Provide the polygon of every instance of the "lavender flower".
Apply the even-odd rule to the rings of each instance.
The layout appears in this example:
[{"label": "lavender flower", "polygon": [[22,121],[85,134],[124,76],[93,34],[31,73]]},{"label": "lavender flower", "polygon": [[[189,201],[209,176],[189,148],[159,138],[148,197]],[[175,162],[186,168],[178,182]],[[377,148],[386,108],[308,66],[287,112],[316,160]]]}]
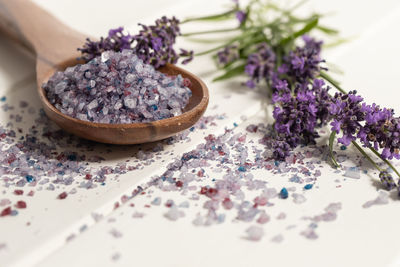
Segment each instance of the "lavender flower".
[{"label": "lavender flower", "polygon": [[157,68],[166,64],[167,63],[176,63],[180,57],[185,58],[182,63],[186,64],[192,60],[194,52],[182,49],[179,54],[174,50],[174,46],[177,36],[180,36],[179,21],[175,17],[169,18],[164,16],[160,19],[156,20],[155,25],[149,26],[139,24],[142,28],[138,34],[133,36],[124,33],[124,28],[120,27],[109,31],[108,37],[105,38],[101,37],[99,41],[92,41],[88,38],[83,47],[78,49],[82,54],[81,58],[87,62],[100,55],[103,51],[112,50],[118,52],[122,51],[124,49],[131,49],[146,63],[151,64]]},{"label": "lavender flower", "polygon": [[293,149],[300,144],[311,144],[315,143],[315,139],[319,136],[315,127],[325,125],[331,119],[327,105],[332,100],[328,93],[329,87],[323,87],[325,83],[321,80],[315,79],[312,85],[307,84],[296,84],[293,93],[286,80],[273,79],[272,87],[273,89],[272,102],[276,105],[273,112],[273,116],[275,120],[275,129],[278,138],[273,146],[275,158],[281,160],[288,155],[289,148]]},{"label": "lavender flower", "polygon": [[[180,35],[179,20],[174,17],[170,19],[164,16],[156,21],[155,25],[148,26],[141,24],[139,24],[142,28],[139,33],[133,37],[135,45],[133,49],[140,59],[147,63],[154,65],[157,68],[166,64],[169,63],[175,64],[178,60],[179,56],[176,52],[173,47],[176,41],[176,37]],[[185,50],[180,55],[190,57],[184,62],[186,63],[190,61],[193,53]]]},{"label": "lavender flower", "polygon": [[383,186],[389,191],[395,188],[396,188],[396,184],[392,176],[386,171],[381,171],[379,175],[379,177]]},{"label": "lavender flower", "polygon": [[277,160],[283,160],[289,155],[289,151],[293,149],[292,148],[283,137],[279,136],[276,136],[274,140],[272,141],[273,157]]},{"label": "lavender flower", "polygon": [[244,23],[247,17],[247,15],[244,11],[238,10],[240,11],[237,11],[235,15],[241,26]]},{"label": "lavender flower", "polygon": [[341,130],[343,134],[342,138],[338,138],[338,142],[344,145],[348,146],[352,141],[356,140],[358,133],[362,127],[360,122],[364,121],[365,117],[361,104],[364,99],[360,96],[356,95],[356,91],[352,91],[347,94],[336,93],[329,107],[330,114],[334,117],[333,121],[331,122],[332,130],[337,132],[338,134]]},{"label": "lavender flower", "polygon": [[118,28],[110,30],[106,38],[101,37],[99,41],[92,41],[87,37],[86,42],[82,48],[76,49],[82,53],[81,60],[82,58],[86,62],[88,62],[94,58],[98,56],[103,52],[108,50],[112,50],[118,52],[122,51],[124,49],[129,49],[133,40],[131,34],[124,34],[124,27],[118,27]]},{"label": "lavender flower", "polygon": [[394,159],[392,158],[400,159],[400,118],[393,116],[395,112],[391,109],[382,109],[377,105],[367,105],[363,104],[363,110],[365,113],[365,124],[358,134],[358,136],[364,144],[365,146],[369,147],[373,146],[376,150],[383,149],[381,155],[385,159]]},{"label": "lavender flower", "polygon": [[400,159],[400,146],[399,142],[400,134],[400,118],[393,117],[394,112],[390,109],[381,109],[377,104],[368,105],[364,102],[362,97],[356,95],[356,90],[346,94],[336,93],[329,108],[330,113],[334,118],[331,124],[332,130],[338,133],[342,130],[343,136],[337,140],[344,145],[348,145],[358,138],[365,147],[374,147],[376,150],[383,149],[381,153],[382,158],[387,159],[395,158]]},{"label": "lavender flower", "polygon": [[265,43],[262,43],[257,46],[257,52],[253,53],[248,56],[247,63],[245,67],[245,72],[251,79],[246,83],[250,88],[254,88],[256,84],[258,84],[262,79],[270,80],[272,76],[274,70],[276,57],[275,58],[275,54],[269,46]]},{"label": "lavender flower", "polygon": [[235,45],[228,45],[217,53],[217,56],[218,64],[222,65],[226,65],[234,61],[239,58],[239,54],[238,47]]},{"label": "lavender flower", "polygon": [[193,60],[194,52],[193,50],[188,51],[190,50],[182,49],[181,47],[179,55],[180,57],[184,57],[187,59],[184,59],[181,63],[185,65],[186,64],[192,61]]},{"label": "lavender flower", "polygon": [[319,65],[325,61],[320,58],[320,54],[322,43],[321,41],[317,41],[305,35],[303,38],[304,43],[305,43],[303,47],[298,47],[283,58],[284,62],[278,69],[279,74],[283,74],[292,78],[296,82],[303,83],[315,78],[319,74],[320,70],[327,70]]}]

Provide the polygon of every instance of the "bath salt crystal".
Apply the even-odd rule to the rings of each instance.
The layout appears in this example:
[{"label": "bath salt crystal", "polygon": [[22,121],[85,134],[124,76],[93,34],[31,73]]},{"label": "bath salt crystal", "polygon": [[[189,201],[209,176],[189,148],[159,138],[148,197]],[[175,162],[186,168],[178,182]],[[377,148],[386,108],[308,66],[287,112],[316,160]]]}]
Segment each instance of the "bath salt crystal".
[{"label": "bath salt crystal", "polygon": [[292,193],[293,201],[293,202],[297,204],[301,204],[305,202],[306,201],[306,197],[305,199],[304,195],[296,193],[294,193],[293,195]]},{"label": "bath salt crystal", "polygon": [[343,175],[344,176],[350,178],[356,179],[360,179],[360,169],[357,167],[351,167],[347,169]]},{"label": "bath salt crystal", "polygon": [[168,219],[172,221],[176,221],[177,220],[185,215],[184,212],[179,210],[176,206],[171,206],[173,207],[169,208],[168,212],[163,215]]},{"label": "bath salt crystal", "polygon": [[247,235],[247,239],[251,241],[260,241],[264,234],[264,232],[262,228],[258,226],[250,226],[246,231]]},{"label": "bath salt crystal", "polygon": [[50,103],[63,113],[67,115],[80,120],[98,123],[116,123],[123,124],[141,122],[148,122],[173,117],[182,114],[184,108],[188,103],[192,93],[188,86],[190,82],[179,75],[175,77],[170,77],[156,70],[151,65],[145,64],[130,50],[123,50],[122,52],[106,51],[86,64],[67,68],[64,72],[57,72],[42,86]]}]

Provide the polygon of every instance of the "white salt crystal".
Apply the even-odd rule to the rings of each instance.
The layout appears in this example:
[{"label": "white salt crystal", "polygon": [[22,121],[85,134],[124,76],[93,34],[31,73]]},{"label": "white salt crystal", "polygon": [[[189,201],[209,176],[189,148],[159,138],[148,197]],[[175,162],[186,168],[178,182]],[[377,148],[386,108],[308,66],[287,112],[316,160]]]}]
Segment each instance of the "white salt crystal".
[{"label": "white salt crystal", "polygon": [[126,75],[125,80],[126,83],[132,83],[135,79],[135,75],[130,73]]},{"label": "white salt crystal", "polygon": [[59,83],[55,86],[54,90],[56,94],[59,94],[63,92],[66,88],[68,84],[66,83],[68,82],[63,81]]},{"label": "white salt crystal", "polygon": [[137,103],[136,99],[132,98],[125,98],[124,101],[124,105],[127,107],[132,109],[136,107],[136,103]]},{"label": "white salt crystal", "polygon": [[247,235],[247,239],[253,241],[260,241],[264,234],[264,232],[262,228],[258,226],[250,226],[246,231]]},{"label": "white salt crystal", "polygon": [[90,102],[87,106],[88,109],[91,110],[97,107],[98,106],[98,102],[97,99],[94,99],[94,100]]}]

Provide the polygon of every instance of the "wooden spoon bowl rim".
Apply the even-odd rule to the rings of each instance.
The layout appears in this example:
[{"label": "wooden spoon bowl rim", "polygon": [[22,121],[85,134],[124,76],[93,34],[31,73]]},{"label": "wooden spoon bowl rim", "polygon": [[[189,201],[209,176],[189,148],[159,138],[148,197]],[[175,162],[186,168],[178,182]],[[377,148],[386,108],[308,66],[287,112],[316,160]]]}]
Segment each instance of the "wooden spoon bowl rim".
[{"label": "wooden spoon bowl rim", "polygon": [[[84,126],[93,128],[122,129],[147,128],[150,124],[155,127],[161,127],[165,125],[179,124],[183,120],[192,118],[199,110],[205,110],[208,104],[209,98],[209,94],[208,89],[204,82],[199,78],[195,75],[181,68],[171,64],[168,64],[164,67],[168,68],[172,68],[179,72],[183,77],[187,77],[191,80],[196,80],[201,86],[203,96],[199,103],[197,104],[189,110],[184,110],[184,112],[180,115],[169,118],[147,122],[128,123],[124,124],[118,123],[119,124],[98,123],[80,120],[76,118],[71,117],[65,114],[60,111],[48,101],[45,90],[40,86],[47,81],[57,70],[48,72],[43,81],[38,81],[38,87],[39,95],[44,105],[53,112],[65,119]],[[79,63],[76,59],[72,59],[64,62],[58,65],[58,69],[61,71],[65,70],[67,67],[72,66],[79,64]]]}]

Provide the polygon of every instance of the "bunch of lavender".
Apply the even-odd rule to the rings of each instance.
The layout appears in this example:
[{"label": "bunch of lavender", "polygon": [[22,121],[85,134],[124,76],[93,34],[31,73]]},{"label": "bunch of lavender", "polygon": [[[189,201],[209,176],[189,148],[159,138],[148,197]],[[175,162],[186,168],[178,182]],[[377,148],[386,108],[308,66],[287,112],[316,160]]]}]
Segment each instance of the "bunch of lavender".
[{"label": "bunch of lavender", "polygon": [[[319,128],[330,123],[332,130],[329,141],[333,165],[339,167],[332,153],[333,143],[337,134],[342,133],[342,137],[337,138],[338,142],[346,146],[352,144],[379,170],[382,183],[389,190],[396,186],[392,176],[378,165],[371,158],[357,142],[373,152],[400,176],[400,175],[387,159],[400,158],[400,118],[395,118],[393,110],[382,109],[375,104],[369,105],[354,91],[347,93],[327,74],[327,69],[321,56],[322,42],[309,37],[309,32],[320,31],[328,35],[337,34],[335,30],[319,25],[320,15],[314,14],[308,17],[296,17],[293,12],[296,7],[288,9],[281,9],[270,1],[265,3],[261,0],[254,0],[241,9],[238,1],[234,1],[231,9],[223,13],[205,17],[188,19],[187,21],[195,21],[236,20],[237,26],[232,28],[182,34],[188,36],[226,32],[233,32],[237,34],[216,47],[194,55],[214,54],[222,74],[214,79],[215,81],[227,79],[242,75],[247,75],[246,86],[250,88],[267,88],[272,96],[275,136],[273,146],[275,159],[282,160],[288,156],[291,150],[301,144],[306,145],[315,143]],[[339,92],[333,95],[329,94],[330,88],[324,84],[324,79],[333,85]]]},{"label": "bunch of lavender", "polygon": [[110,30],[107,37],[101,37],[99,41],[93,41],[88,38],[82,48],[78,48],[82,55],[81,58],[86,62],[88,62],[105,51],[110,50],[118,52],[122,51],[124,49],[132,49],[136,55],[146,63],[151,64],[157,68],[169,63],[176,64],[179,58],[184,58],[181,64],[186,64],[192,60],[193,56],[193,51],[189,51],[181,48],[179,54],[175,51],[174,46],[177,37],[182,34],[180,32],[179,21],[175,17],[169,18],[163,16],[162,18],[155,21],[155,25],[148,26],[141,24],[139,24],[142,28],[137,35],[132,35],[124,32],[124,28],[122,27]]}]

